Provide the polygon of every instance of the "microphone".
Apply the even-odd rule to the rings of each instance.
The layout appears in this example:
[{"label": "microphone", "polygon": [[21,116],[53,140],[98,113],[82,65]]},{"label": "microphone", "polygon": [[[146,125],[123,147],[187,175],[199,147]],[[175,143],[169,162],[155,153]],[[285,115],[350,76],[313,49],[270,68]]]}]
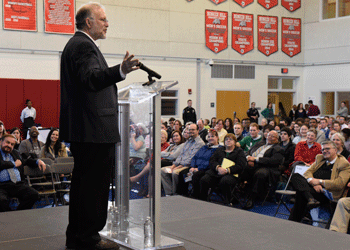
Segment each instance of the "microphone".
[{"label": "microphone", "polygon": [[150,75],[148,76],[155,77],[158,79],[161,79],[161,75],[160,75],[154,71],[150,69],[140,62],[139,63],[137,66],[141,69],[148,73]]}]

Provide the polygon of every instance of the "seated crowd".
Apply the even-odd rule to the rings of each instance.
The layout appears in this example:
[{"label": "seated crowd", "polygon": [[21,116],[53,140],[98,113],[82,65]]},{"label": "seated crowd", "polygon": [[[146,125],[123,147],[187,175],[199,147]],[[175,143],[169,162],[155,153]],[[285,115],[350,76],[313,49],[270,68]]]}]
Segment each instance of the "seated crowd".
[{"label": "seated crowd", "polygon": [[0,212],[11,211],[10,202],[12,198],[17,198],[19,204],[18,205],[17,210],[30,209],[40,197],[38,191],[29,185],[25,179],[24,172],[24,165],[34,169],[38,168],[40,170],[44,173],[47,165],[40,159],[44,158],[48,158],[54,161],[59,157],[68,157],[67,151],[69,151],[65,144],[60,141],[59,136],[59,130],[56,128],[52,128],[49,132],[45,143],[38,140],[39,133],[38,129],[34,126],[29,129],[29,138],[25,140],[21,140],[21,133],[20,129],[16,127],[12,129],[7,133],[2,122],[0,122],[0,133],[1,134],[0,143]]},{"label": "seated crowd", "polygon": [[[281,180],[287,181],[295,165],[304,165],[310,168],[301,179],[297,173],[293,175],[290,186],[297,191],[295,204],[289,219],[300,222],[307,210],[329,201],[323,193],[325,189],[333,193],[333,197],[336,201],[344,196],[350,176],[350,131],[347,118],[342,116],[317,118],[299,117],[294,120],[288,117],[281,117],[278,123],[274,120],[261,119],[260,125],[256,116],[242,119],[235,118],[217,119],[199,119],[196,124],[189,122],[182,126],[181,121],[172,118],[168,122],[162,122],[162,128],[169,135],[168,139],[170,146],[162,152],[162,167],[161,171],[162,185],[166,196],[178,194],[207,201],[214,192],[219,195],[224,203],[229,204],[237,202],[237,196],[244,197],[244,209],[250,209],[259,201],[266,199],[269,189],[276,187]],[[343,210],[350,204],[343,202]],[[333,166],[338,171],[332,171]],[[176,149],[176,153],[170,153]]]}]

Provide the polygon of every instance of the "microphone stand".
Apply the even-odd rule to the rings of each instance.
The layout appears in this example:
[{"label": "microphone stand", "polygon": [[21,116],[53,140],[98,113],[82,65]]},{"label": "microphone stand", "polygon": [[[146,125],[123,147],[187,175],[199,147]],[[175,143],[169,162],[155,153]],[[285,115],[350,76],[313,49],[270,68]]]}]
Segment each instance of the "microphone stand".
[{"label": "microphone stand", "polygon": [[149,86],[153,84],[153,83],[157,81],[152,78],[154,76],[150,74],[149,73],[148,78],[149,81],[142,84],[142,86]]}]

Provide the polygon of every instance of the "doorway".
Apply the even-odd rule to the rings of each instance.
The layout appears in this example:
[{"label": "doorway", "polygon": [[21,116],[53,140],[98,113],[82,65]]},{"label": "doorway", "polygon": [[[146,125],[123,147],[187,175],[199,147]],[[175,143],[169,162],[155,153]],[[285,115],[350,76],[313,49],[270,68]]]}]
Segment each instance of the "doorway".
[{"label": "doorway", "polygon": [[217,91],[216,98],[216,111],[217,119],[223,119],[223,120],[229,117],[229,118],[233,119],[234,115],[234,112],[236,112],[236,117],[237,117],[241,120],[247,117],[247,110],[249,109],[250,105],[250,91]]}]

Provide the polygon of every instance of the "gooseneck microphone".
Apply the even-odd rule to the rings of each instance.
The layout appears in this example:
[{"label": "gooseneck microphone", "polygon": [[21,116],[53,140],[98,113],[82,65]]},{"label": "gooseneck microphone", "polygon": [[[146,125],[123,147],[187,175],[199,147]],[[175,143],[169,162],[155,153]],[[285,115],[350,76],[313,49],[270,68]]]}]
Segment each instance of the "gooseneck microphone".
[{"label": "gooseneck microphone", "polygon": [[154,71],[150,69],[140,62],[139,63],[137,66],[141,69],[149,74],[149,76],[154,77],[158,78],[156,79],[161,79],[161,75],[160,75]]}]

